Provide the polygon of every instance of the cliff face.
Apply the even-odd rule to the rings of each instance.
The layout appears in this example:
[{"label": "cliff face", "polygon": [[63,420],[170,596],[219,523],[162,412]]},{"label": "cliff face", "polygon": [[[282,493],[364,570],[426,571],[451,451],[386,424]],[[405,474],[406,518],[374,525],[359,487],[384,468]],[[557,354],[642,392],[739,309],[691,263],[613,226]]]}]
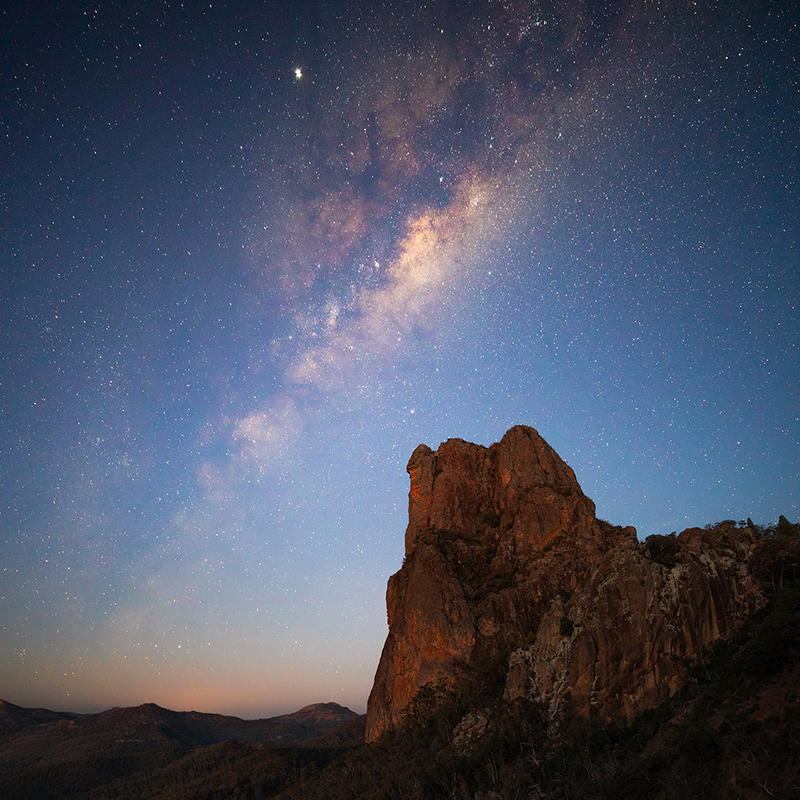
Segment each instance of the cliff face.
[{"label": "cliff face", "polygon": [[633,714],[657,704],[680,686],[690,665],[697,662],[717,639],[727,635],[764,601],[745,565],[753,539],[746,528],[712,532],[693,529],[682,533],[666,565],[653,560],[652,553],[637,541],[634,528],[618,528],[596,519],[594,503],[582,493],[573,471],[531,427],[517,426],[489,448],[452,438],[434,451],[422,444],[414,452],[407,467],[411,480],[404,566],[388,580],[387,599],[389,631],[368,703],[367,741],[400,722],[417,692],[424,686],[455,688],[463,678],[500,661],[508,666],[505,697],[510,701],[523,696],[541,699],[554,720],[566,713],[609,719]]},{"label": "cliff face", "polygon": [[534,643],[511,653],[504,698],[510,701],[522,697],[542,699],[551,720],[557,723],[573,714],[605,720],[624,718],[629,720],[642,711],[653,708],[676,692],[687,679],[687,668],[702,661],[715,642],[730,635],[747,617],[764,603],[764,597],[749,573],[746,562],[754,542],[752,531],[725,525],[712,530],[688,529],[678,537],[676,555],[665,565],[653,560],[645,547],[633,540],[623,542],[603,556],[590,577],[569,599],[558,597],[552,601],[539,626]]},{"label": "cliff face", "polygon": [[414,451],[406,469],[410,473],[409,520],[405,542],[407,556],[413,552],[421,537],[432,531],[446,531],[465,537],[491,541],[502,527],[504,545],[514,548],[516,557],[528,557],[560,534],[582,535],[591,530],[595,512],[594,504],[582,492],[573,471],[532,428],[517,426],[509,431],[500,442],[488,448],[451,438],[434,453],[424,443]]}]

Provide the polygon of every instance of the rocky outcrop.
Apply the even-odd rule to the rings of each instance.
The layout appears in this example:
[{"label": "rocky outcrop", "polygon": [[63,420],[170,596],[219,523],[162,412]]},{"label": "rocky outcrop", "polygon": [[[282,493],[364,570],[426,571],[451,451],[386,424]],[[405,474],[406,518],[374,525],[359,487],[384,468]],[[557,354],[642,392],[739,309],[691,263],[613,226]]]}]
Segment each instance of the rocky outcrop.
[{"label": "rocky outcrop", "polygon": [[693,529],[682,534],[667,557],[637,541],[635,529],[616,527],[595,518],[595,505],[583,493],[572,470],[532,427],[517,426],[489,448],[451,438],[435,451],[420,444],[407,464],[411,482],[403,567],[388,580],[387,599],[389,631],[368,703],[367,741],[401,722],[421,688],[456,689],[468,677],[509,664],[505,696],[510,701],[522,697],[541,699],[554,720],[568,713],[609,719],[652,707],[681,686],[689,666],[701,659],[713,642],[729,633],[764,600],[746,568],[753,535],[746,528],[712,532]]},{"label": "rocky outcrop", "polygon": [[501,441],[488,448],[451,438],[435,452],[423,444],[415,450],[407,466],[411,481],[403,568],[389,579],[387,598],[389,630],[368,705],[367,737],[374,740],[385,728],[396,724],[420,688],[428,684],[450,689],[460,678],[524,643],[557,593],[570,591],[588,577],[591,566],[621,534],[607,526],[602,528],[595,518],[594,503],[583,494],[572,470],[533,428],[519,426],[511,429]]},{"label": "rocky outcrop", "polygon": [[420,538],[431,531],[445,531],[472,538],[493,538],[502,520],[503,542],[514,550],[514,557],[528,557],[561,534],[580,535],[590,531],[595,518],[595,504],[583,494],[573,471],[533,428],[517,426],[508,431],[500,443],[487,448],[457,439],[448,439],[435,453],[423,443],[414,451],[407,467],[410,476],[409,519],[405,540],[406,556],[413,552]]},{"label": "rocky outcrop", "polygon": [[637,713],[655,707],[677,691],[687,680],[689,668],[701,662],[715,642],[732,634],[745,618],[764,603],[763,597],[746,564],[755,538],[750,529],[724,525],[711,530],[687,529],[676,539],[677,549],[667,565],[654,561],[648,548],[635,541],[622,541],[601,559],[588,581],[569,597],[555,597],[539,625],[534,643],[511,654],[504,697],[508,702],[523,697],[542,700],[551,722],[563,722],[575,714],[589,718],[631,720]]}]

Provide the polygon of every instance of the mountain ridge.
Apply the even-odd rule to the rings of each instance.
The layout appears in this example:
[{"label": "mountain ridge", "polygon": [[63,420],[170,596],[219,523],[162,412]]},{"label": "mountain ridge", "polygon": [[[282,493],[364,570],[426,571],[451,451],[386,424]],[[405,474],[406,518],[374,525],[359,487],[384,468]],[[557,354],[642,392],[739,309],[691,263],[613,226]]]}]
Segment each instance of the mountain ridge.
[{"label": "mountain ridge", "polygon": [[217,797],[286,800],[388,800],[394,798],[481,800],[682,800],[686,797],[747,800],[797,794],[796,742],[800,741],[800,526],[782,517],[771,527],[731,520],[639,541],[635,529],[600,520],[574,474],[533,428],[518,426],[489,448],[452,438],[435,451],[422,444],[411,456],[406,558],[387,586],[388,635],[365,716],[333,703],[317,703],[265,721],[196,712],[174,712],[152,703],[85,716],[0,703],[0,795],[18,800],[102,800],[123,797],[156,799]]},{"label": "mountain ridge", "polygon": [[356,712],[333,702],[312,704],[294,712],[267,719],[245,720],[238,717],[192,711],[174,711],[150,702],[132,707],[117,707],[95,714],[78,714],[20,707],[6,701],[0,701],[0,771],[69,761],[98,756],[117,757],[144,753],[163,748],[181,748],[213,745],[232,740],[241,742],[277,745],[295,745],[321,737],[341,724],[359,718]]}]

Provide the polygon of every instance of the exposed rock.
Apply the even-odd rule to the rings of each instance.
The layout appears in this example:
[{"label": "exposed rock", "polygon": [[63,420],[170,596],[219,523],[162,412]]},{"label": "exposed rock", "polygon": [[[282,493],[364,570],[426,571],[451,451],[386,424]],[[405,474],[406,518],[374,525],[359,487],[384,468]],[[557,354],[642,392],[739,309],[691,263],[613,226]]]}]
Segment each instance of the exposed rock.
[{"label": "exposed rock", "polygon": [[525,642],[556,593],[573,589],[587,578],[592,565],[622,533],[596,522],[594,503],[582,493],[573,471],[532,428],[519,426],[511,429],[500,442],[487,448],[457,439],[449,439],[434,452],[422,444],[414,452],[407,467],[411,480],[405,562],[401,570],[390,578],[387,593],[389,631],[368,705],[367,736],[370,741],[399,720],[419,689],[429,683],[452,688],[465,673],[487,664]]},{"label": "exposed rock", "polygon": [[637,713],[659,705],[686,682],[689,667],[700,662],[719,639],[729,636],[754,611],[762,605],[765,599],[745,564],[754,540],[752,531],[731,526],[711,530],[689,529],[680,534],[677,563],[670,567],[651,561],[645,548],[633,540],[622,541],[601,559],[589,580],[565,602],[560,596],[554,600],[543,618],[531,647],[512,653],[505,695],[506,700],[526,697],[542,699],[552,720],[566,719],[571,714],[606,720],[621,718],[630,721]]},{"label": "exposed rock", "polygon": [[423,444],[414,451],[406,469],[410,473],[409,520],[405,543],[407,556],[413,552],[420,537],[431,531],[446,531],[472,537],[484,537],[502,523],[505,542],[513,544],[515,557],[527,557],[560,534],[576,535],[590,531],[595,517],[595,506],[582,492],[573,471],[533,428],[518,426],[508,431],[500,443],[487,448],[457,439],[448,439],[435,453]]},{"label": "exposed rock", "polygon": [[488,713],[484,710],[477,710],[466,715],[453,731],[452,744],[455,751],[462,756],[470,753],[476,745],[481,743],[491,731],[491,723]]},{"label": "exposed rock", "polygon": [[618,528],[596,519],[594,504],[583,493],[572,470],[532,427],[517,426],[490,448],[451,438],[434,452],[424,444],[415,449],[407,468],[410,475],[409,515],[403,567],[389,579],[387,596],[389,630],[367,707],[367,741],[401,722],[416,693],[426,685],[444,689],[457,687],[464,677],[508,663],[506,698],[541,698],[554,718],[566,712],[592,717],[628,717],[661,701],[682,685],[689,665],[698,662],[716,640],[729,633],[764,600],[746,566],[753,535],[747,528],[712,532],[692,529],[666,544],[676,566],[655,563],[648,548],[637,541],[635,528]]}]

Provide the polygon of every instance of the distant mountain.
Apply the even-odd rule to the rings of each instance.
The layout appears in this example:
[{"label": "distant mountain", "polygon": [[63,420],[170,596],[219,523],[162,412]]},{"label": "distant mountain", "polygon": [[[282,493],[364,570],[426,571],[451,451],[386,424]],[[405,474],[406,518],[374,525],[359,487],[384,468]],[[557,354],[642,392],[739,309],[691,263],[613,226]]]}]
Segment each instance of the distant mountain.
[{"label": "distant mountain", "polygon": [[354,712],[334,702],[313,704],[304,707],[298,711],[273,718],[268,721],[290,724],[297,724],[328,729],[359,716]]},{"label": "distant mountain", "polygon": [[236,717],[190,711],[176,712],[151,703],[129,708],[116,708],[97,714],[82,715],[61,713],[40,709],[25,709],[3,701],[0,710],[0,771],[56,764],[88,758],[129,756],[167,748],[188,748],[215,744],[231,740],[246,743],[294,745],[323,735],[342,723],[358,718],[357,713],[335,703],[313,704],[293,713],[269,719],[245,720]]},{"label": "distant mountain", "polygon": [[0,700],[0,737],[6,734],[16,732],[28,727],[57,721],[74,719],[81,716],[75,713],[57,712],[40,708],[31,709],[20,707],[7,701]]}]

